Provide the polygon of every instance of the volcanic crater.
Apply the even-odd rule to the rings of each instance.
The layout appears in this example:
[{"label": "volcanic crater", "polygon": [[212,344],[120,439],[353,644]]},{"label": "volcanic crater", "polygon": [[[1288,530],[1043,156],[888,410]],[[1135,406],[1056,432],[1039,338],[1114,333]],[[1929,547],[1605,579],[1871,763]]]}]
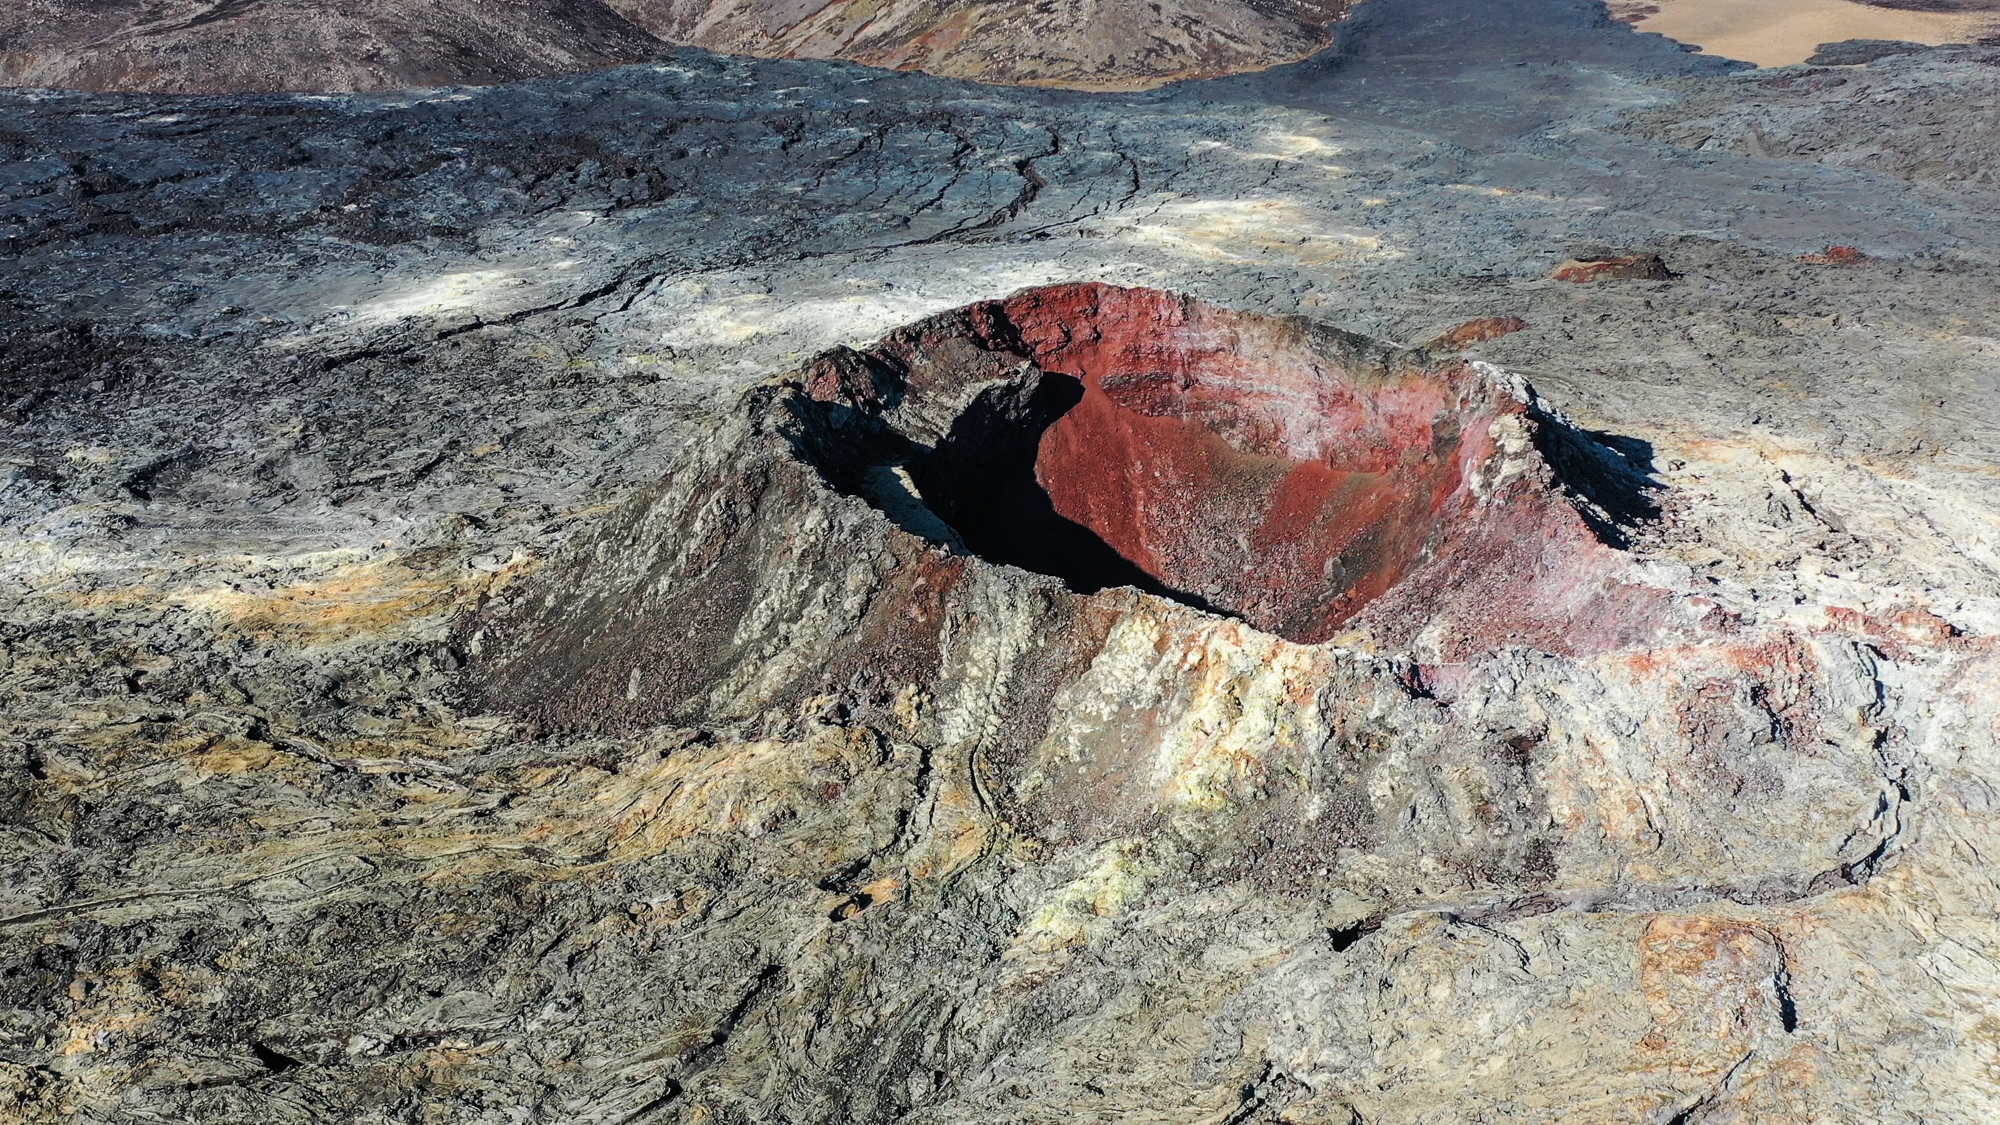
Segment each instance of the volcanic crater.
[{"label": "volcanic crater", "polygon": [[[1403,349],[1306,320],[1246,315],[1156,290],[1066,284],[971,306],[898,331],[864,351],[831,351],[809,365],[803,385],[811,402],[856,416],[830,427],[847,438],[801,444],[828,482],[877,506],[907,530],[988,560],[1056,577],[1081,594],[1124,585],[1230,616],[1302,644],[1328,641],[1399,584],[1418,583],[1399,604],[1479,597],[1498,618],[1522,598],[1546,600],[1548,579],[1595,577],[1618,522],[1644,510],[1647,482],[1626,456],[1563,425],[1532,403],[1532,392],[1496,369],[1429,348]],[[936,434],[939,401],[963,403]]]},{"label": "volcanic crater", "polygon": [[[735,421],[530,581],[486,603],[461,626],[473,658],[476,705],[517,714],[539,729],[638,729],[704,715],[767,724],[852,681],[929,690],[966,675],[962,636],[979,613],[1016,620],[1023,641],[1051,662],[1033,705],[1044,709],[1072,668],[1138,591],[1229,617],[1296,644],[1334,643],[1438,665],[1515,645],[1570,656],[1647,643],[1675,622],[1669,595],[1634,578],[1631,556],[1613,544],[1649,510],[1642,450],[1575,429],[1515,377],[1451,350],[1513,325],[1478,321],[1423,347],[1400,347],[1301,318],[1242,313],[1163,291],[1091,283],[1051,286],[962,307],[895,330],[865,349],[838,347],[751,391]],[[863,691],[852,707],[886,705]]]}]

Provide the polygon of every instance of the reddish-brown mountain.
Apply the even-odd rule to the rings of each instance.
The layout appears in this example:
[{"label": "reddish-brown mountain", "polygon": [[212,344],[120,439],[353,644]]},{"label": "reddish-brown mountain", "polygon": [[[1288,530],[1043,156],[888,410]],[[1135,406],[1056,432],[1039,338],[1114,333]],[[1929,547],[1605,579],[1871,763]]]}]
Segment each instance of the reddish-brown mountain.
[{"label": "reddish-brown mountain", "polygon": [[664,46],[595,0],[21,0],[0,7],[0,85],[185,93],[297,91],[351,92],[462,84],[489,84],[635,61]]},{"label": "reddish-brown mountain", "polygon": [[1134,89],[1185,78],[1208,77],[1259,68],[1309,55],[1330,43],[1329,24],[1346,12],[1349,0],[979,0],[969,3],[922,0],[610,0],[628,19],[663,39],[730,53],[771,57],[834,58],[989,82],[1091,89]]}]

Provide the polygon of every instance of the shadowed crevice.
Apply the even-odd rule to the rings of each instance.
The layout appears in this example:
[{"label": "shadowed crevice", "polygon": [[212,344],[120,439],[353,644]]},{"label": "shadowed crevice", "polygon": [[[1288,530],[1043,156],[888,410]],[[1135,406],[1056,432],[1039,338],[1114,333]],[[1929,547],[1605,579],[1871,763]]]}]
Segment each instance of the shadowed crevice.
[{"label": "shadowed crevice", "polygon": [[1035,472],[1045,432],[1084,399],[1083,383],[1069,376],[1036,372],[981,393],[936,448],[913,459],[908,470],[928,507],[958,534],[966,549],[989,560],[1060,578],[1070,589],[1086,594],[1125,585],[1215,613],[1215,608],[1199,597],[1174,589],[1123,556],[1093,530],[1062,515]]}]

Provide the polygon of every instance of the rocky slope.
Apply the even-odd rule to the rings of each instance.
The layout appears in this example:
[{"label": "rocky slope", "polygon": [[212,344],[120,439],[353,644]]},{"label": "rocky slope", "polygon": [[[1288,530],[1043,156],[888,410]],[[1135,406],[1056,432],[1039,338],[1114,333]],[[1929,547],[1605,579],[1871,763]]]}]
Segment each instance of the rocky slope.
[{"label": "rocky slope", "polygon": [[0,14],[0,85],[187,93],[279,91],[349,92],[505,82],[539,75],[617,65],[651,56],[664,46],[596,0],[372,0],[330,3],[323,0],[18,0]]},{"label": "rocky slope", "polygon": [[[31,1121],[700,1121],[1966,1122],[1992,1120],[2000,719],[1998,208],[1988,183],[1897,172],[1951,142],[1935,108],[1992,69],[1976,51],[1889,56],[1847,76],[1884,96],[1849,99],[1804,70],[1744,77],[1563,0],[1410,0],[1356,10],[1338,53],[1290,68],[1135,96],[996,89],[832,63],[730,60],[684,50],[650,65],[475,91],[365,99],[5,93],[0,173],[0,864],[0,1116]],[[1660,131],[1681,118],[1867,123],[1885,160],[1828,160],[1806,143],[1755,150]]]},{"label": "rocky slope", "polygon": [[375,91],[499,82],[614,65],[654,55],[668,42],[763,57],[839,59],[989,82],[1089,89],[1141,89],[1172,81],[1234,73],[1302,58],[1326,47],[1348,0],[1183,0],[1056,5],[1011,3],[794,4],[722,0],[707,5],[664,0],[371,0],[360,4],[302,0],[24,0],[0,15],[0,85],[186,93]]},{"label": "rocky slope", "polygon": [[1060,0],[1056,3],[1011,1],[947,4],[917,0],[890,3],[799,3],[794,0],[611,0],[629,19],[664,39],[731,53],[784,58],[834,58],[986,82],[1103,90],[1143,89],[1166,82],[1252,70],[1309,56],[1332,42],[1331,24],[1345,14],[1349,0]]},{"label": "rocky slope", "polygon": [[1924,51],[1908,44],[1879,58],[1904,58],[1902,65],[1859,68],[1805,67],[1772,76],[1739,79],[1734,89],[1755,88],[1755,97],[1730,98],[1730,83],[1699,90],[1669,114],[1657,112],[1636,116],[1632,125],[1648,134],[1689,148],[1865,167],[1906,179],[1994,183],[2000,141],[2000,47],[1953,48]]}]

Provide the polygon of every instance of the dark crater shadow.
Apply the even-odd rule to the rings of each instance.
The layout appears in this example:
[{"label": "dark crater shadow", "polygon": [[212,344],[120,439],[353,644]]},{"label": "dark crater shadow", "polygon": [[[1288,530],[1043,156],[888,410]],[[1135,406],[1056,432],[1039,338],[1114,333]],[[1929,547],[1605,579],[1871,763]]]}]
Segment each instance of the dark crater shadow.
[{"label": "dark crater shadow", "polygon": [[1082,401],[1084,389],[1080,380],[1064,375],[1039,373],[986,391],[957,419],[948,435],[934,449],[913,459],[907,471],[932,510],[958,533],[966,549],[990,560],[1057,577],[1073,590],[1086,594],[1126,585],[1212,611],[1205,601],[1172,589],[1117,552],[1094,531],[1061,515],[1035,473],[1043,432]]},{"label": "dark crater shadow", "polygon": [[1561,486],[1577,501],[1574,507],[1601,543],[1620,550],[1629,549],[1631,542],[1627,529],[1654,521],[1662,514],[1655,495],[1665,487],[1657,478],[1652,444],[1642,439],[1607,432],[1580,430],[1539,410],[1532,410],[1540,424],[1534,429],[1535,444]]},{"label": "dark crater shadow", "polygon": [[928,449],[877,422],[872,413],[838,403],[801,399],[801,409],[822,411],[828,428],[845,435],[839,442],[794,439],[794,445],[830,487],[867,502],[908,533],[987,560],[1054,577],[1081,595],[1127,586],[1217,615],[1238,616],[1199,596],[1166,584],[1120,553],[1092,529],[1062,515],[1035,472],[1044,433],[1084,399],[1084,383],[1071,376],[1032,370],[1017,378],[985,388],[957,417],[945,437]]}]

